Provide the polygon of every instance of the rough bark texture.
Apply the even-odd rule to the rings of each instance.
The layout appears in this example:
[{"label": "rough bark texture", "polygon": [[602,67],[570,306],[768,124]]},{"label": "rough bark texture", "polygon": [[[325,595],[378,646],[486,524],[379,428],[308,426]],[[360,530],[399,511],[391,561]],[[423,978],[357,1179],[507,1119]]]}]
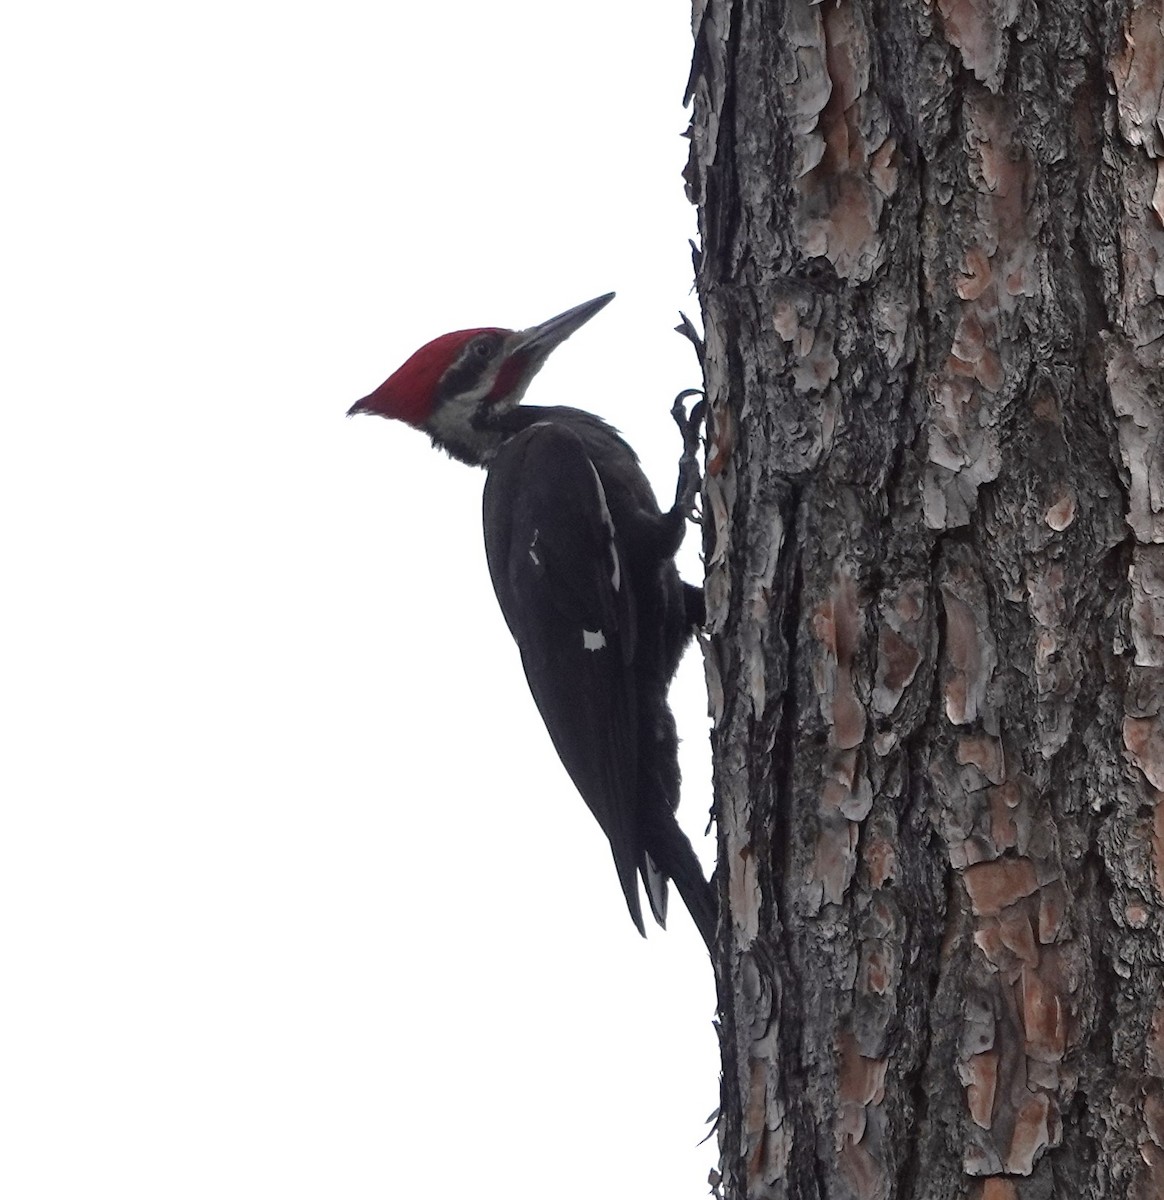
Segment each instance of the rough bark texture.
[{"label": "rough bark texture", "polygon": [[1097,0],[696,0],[690,192],[700,211],[698,285],[705,318],[711,427],[704,507],[710,624],[706,655],[713,710],[721,894],[729,906],[718,952],[724,1061],[720,1189],[727,1198],[1164,1197],[1164,396],[1164,0],[1101,3]]}]

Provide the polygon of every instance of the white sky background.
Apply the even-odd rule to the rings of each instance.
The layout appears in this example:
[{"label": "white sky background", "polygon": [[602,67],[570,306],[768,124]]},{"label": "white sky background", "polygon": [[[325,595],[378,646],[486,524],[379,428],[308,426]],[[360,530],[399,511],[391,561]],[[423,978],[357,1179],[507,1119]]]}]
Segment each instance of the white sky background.
[{"label": "white sky background", "polygon": [[[670,930],[641,941],[627,916],[606,842],[555,759],[489,585],[479,529],[482,475],[442,457],[405,426],[342,414],[423,342],[445,330],[483,324],[525,326],[612,288],[619,298],[556,353],[531,390],[531,403],[575,403],[607,415],[638,448],[663,503],[670,502],[680,441],[667,413],[673,393],[699,381],[692,349],[672,331],[680,306],[697,317],[687,240],[695,225],[680,182],[690,35],[686,5],[657,1],[288,5],[235,3],[10,6],[0,34],[3,194],[0,504],[3,744],[0,853],[0,1194],[6,1197],[239,1198],[478,1196],[697,1200],[715,1156],[702,1122],[718,1101],[713,980],[700,941],[676,896]],[[710,800],[703,673],[692,650],[674,694],[684,745],[684,821],[698,842]],[[685,571],[698,577],[693,535]]]}]

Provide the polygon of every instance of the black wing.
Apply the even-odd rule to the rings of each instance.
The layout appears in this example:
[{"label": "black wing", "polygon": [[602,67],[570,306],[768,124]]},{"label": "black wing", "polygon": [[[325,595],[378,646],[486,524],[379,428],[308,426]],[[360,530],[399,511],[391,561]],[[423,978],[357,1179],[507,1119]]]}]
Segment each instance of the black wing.
[{"label": "black wing", "polygon": [[489,569],[501,609],[519,647],[530,690],[565,768],[609,840],[628,909],[641,933],[643,924],[636,874],[644,862],[637,820],[638,769],[636,688],[631,666],[635,651],[634,601],[601,481],[579,437],[561,424],[535,424],[504,443],[490,465],[484,491],[484,533]]}]

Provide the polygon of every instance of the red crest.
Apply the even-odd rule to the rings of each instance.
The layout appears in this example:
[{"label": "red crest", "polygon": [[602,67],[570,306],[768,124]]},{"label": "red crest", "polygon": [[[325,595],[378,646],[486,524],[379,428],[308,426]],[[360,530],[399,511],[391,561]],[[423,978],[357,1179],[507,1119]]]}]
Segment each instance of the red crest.
[{"label": "red crest", "polygon": [[445,333],[422,346],[376,389],[353,406],[350,412],[368,412],[403,421],[417,427],[423,427],[431,415],[440,381],[468,341],[484,332],[507,332],[503,330],[470,329]]}]

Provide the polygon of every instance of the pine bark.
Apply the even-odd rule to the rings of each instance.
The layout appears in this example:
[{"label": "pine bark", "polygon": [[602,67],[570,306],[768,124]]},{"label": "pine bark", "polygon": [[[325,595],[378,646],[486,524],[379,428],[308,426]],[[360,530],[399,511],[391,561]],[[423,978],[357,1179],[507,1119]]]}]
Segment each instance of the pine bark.
[{"label": "pine bark", "polygon": [[696,0],[690,193],[700,212],[696,278],[704,316],[710,429],[703,509],[709,619],[705,653],[713,711],[719,890],[727,912],[716,953],[723,1057],[719,1192],[730,1199],[1164,1197],[1164,162],[1164,0],[826,0]]}]

